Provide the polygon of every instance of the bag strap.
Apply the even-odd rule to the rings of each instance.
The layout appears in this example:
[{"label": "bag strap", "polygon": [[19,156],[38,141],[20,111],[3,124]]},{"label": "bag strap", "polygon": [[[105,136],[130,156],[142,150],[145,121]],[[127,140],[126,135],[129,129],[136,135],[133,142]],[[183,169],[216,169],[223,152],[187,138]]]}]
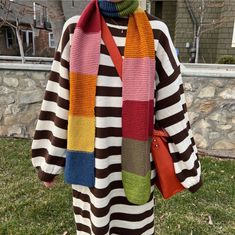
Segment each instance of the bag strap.
[{"label": "bag strap", "polygon": [[118,73],[118,74],[122,81],[122,64],[123,60],[119,50],[108,27],[103,17],[101,15],[101,35],[104,42],[110,55]]}]

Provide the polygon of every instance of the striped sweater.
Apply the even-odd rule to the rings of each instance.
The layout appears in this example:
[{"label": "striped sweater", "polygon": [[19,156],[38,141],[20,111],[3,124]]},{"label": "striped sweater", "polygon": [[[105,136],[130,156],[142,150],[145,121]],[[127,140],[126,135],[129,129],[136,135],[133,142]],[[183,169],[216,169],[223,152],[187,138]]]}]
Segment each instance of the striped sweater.
[{"label": "striped sweater", "polygon": [[[95,111],[96,121],[95,144],[95,187],[91,189],[73,185],[74,208],[77,230],[82,231],[86,234],[109,234],[113,233],[120,234],[153,234],[153,197],[148,204],[134,207],[135,212],[125,198],[121,178],[121,158],[122,128],[121,124],[122,94],[122,83],[106,48],[102,40],[99,68],[96,91],[96,104]],[[195,192],[201,185],[201,166],[198,160],[197,151],[190,127],[187,111],[179,62],[167,27],[164,23],[149,15],[148,15],[151,26],[153,30],[156,54],[155,108],[155,125],[165,128],[172,140],[169,146],[174,162],[175,171],[183,186]],[[38,170],[38,175],[41,181],[50,181],[64,170],[67,142],[67,132],[69,101],[69,63],[71,40],[79,16],[71,17],[65,24],[61,39],[55,55],[45,93],[32,145],[32,163]],[[118,26],[108,18],[105,19],[122,56],[124,52],[125,38],[127,26],[127,19],[118,19]],[[154,179],[156,172],[150,155],[152,170],[151,177],[152,193],[154,188]],[[107,218],[101,223],[96,222],[101,217]],[[107,217],[107,213],[113,213],[111,217]],[[110,223],[114,216],[116,222]],[[127,221],[133,221],[128,225]]]},{"label": "striped sweater", "polygon": [[[175,170],[182,183],[186,188],[196,186],[200,180],[200,163],[197,156],[197,151],[190,127],[185,100],[182,80],[180,72],[180,64],[176,55],[174,46],[171,40],[167,26],[162,22],[154,19],[149,16],[151,20],[150,22],[155,36],[156,62],[156,95],[155,110],[156,124],[166,129],[173,140],[169,145],[170,150],[174,157],[174,162]],[[38,168],[39,178],[44,181],[48,181],[53,180],[54,176],[62,172],[65,162],[65,155],[67,143],[67,127],[69,103],[69,76],[68,76],[70,48],[71,39],[78,17],[73,17],[65,23],[62,36],[52,65],[51,71],[44,98],[32,145],[32,161],[34,166]],[[116,71],[113,71],[112,62],[105,47],[104,51],[101,57],[100,71],[102,68],[107,76],[117,75]],[[97,97],[99,106],[108,98],[102,95]],[[123,42],[119,47],[123,55],[124,50],[124,40],[120,38],[115,39]],[[115,89],[113,96],[114,98],[117,92]],[[103,68],[107,63],[108,68]]]}]

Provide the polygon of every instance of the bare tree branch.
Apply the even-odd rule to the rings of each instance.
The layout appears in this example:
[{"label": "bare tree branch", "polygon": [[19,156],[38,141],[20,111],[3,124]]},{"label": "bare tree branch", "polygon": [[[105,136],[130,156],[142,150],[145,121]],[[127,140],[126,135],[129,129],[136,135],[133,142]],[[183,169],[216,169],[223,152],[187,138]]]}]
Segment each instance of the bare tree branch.
[{"label": "bare tree branch", "polygon": [[6,24],[15,29],[17,28],[17,27],[8,21],[3,19],[1,16],[0,19],[5,20],[3,21],[5,25]]},{"label": "bare tree branch", "polygon": [[3,21],[0,23],[0,27],[6,25],[10,27],[14,33],[17,39],[18,45],[20,52],[23,64],[25,61],[24,52],[20,31],[21,25],[20,27],[20,22],[28,13],[30,16],[28,9],[30,8],[24,5],[20,4],[17,5],[20,5],[20,7],[13,7],[13,4],[18,4],[9,1],[2,1],[0,2],[0,6],[3,15],[0,18]]},{"label": "bare tree branch", "polygon": [[206,28],[201,31],[201,35],[207,32],[212,31],[216,29],[220,28],[226,23],[232,21],[229,19],[222,19],[215,22],[216,23],[206,24]]},{"label": "bare tree branch", "polygon": [[212,31],[217,29],[223,26],[226,22],[230,22],[232,18],[232,17],[228,16],[222,17],[218,13],[218,18],[206,18],[210,12],[210,11],[217,10],[221,10],[225,5],[225,4],[224,0],[187,0],[189,6],[190,4],[190,9],[193,13],[197,20],[197,28],[195,36],[196,40],[196,54],[195,63],[197,63],[199,58],[199,54],[200,40],[201,37],[204,33]]}]

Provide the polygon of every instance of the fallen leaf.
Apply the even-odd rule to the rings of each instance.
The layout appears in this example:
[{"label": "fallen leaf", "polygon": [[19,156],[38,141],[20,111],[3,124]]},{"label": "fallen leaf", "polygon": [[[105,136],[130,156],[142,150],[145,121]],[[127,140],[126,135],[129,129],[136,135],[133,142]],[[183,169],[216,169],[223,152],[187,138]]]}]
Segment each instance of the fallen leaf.
[{"label": "fallen leaf", "polygon": [[208,223],[209,225],[213,225],[213,222],[211,216],[209,214],[208,219]]}]

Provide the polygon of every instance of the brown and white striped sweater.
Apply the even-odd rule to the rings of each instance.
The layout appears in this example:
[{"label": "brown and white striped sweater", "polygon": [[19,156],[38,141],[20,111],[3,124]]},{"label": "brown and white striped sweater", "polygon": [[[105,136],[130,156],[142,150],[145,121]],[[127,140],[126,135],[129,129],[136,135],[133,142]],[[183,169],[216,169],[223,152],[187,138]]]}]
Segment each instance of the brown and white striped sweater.
[{"label": "brown and white striped sweater", "polygon": [[[167,26],[162,22],[155,19],[149,16],[155,39],[156,57],[156,97],[155,110],[156,124],[166,129],[173,140],[169,145],[170,151],[173,153],[174,159],[175,170],[183,185],[187,188],[197,185],[200,180],[200,164],[197,157],[197,151],[190,127],[185,100],[181,75],[180,72],[180,64],[176,55],[174,46],[171,40]],[[69,77],[68,73],[69,67],[69,60],[71,39],[78,17],[74,17],[69,20],[65,24],[61,41],[55,55],[40,114],[32,146],[32,157],[33,165],[39,168],[39,176],[41,180],[50,181],[56,175],[62,172],[65,162],[65,156],[67,141],[67,120],[69,105]],[[96,114],[97,118],[106,114],[102,107],[105,103],[106,98],[112,99],[115,105],[115,97],[120,95],[121,90],[117,88],[109,89],[109,94],[105,94],[105,85],[112,80],[108,78],[104,83],[104,85],[97,90],[97,101]],[[118,76],[113,65],[105,46],[101,44],[101,57],[99,73],[100,76]],[[124,53],[124,44],[125,38],[115,37],[115,29],[110,28],[122,54]],[[111,107],[111,115],[116,116],[118,112],[116,108]],[[115,129],[115,135],[121,136],[121,129]],[[100,135],[98,126],[96,130],[96,135]]]},{"label": "brown and white striped sweater", "polygon": [[[184,187],[188,188],[192,191],[196,191],[201,186],[201,168],[198,160],[197,151],[190,127],[185,100],[179,62],[167,27],[164,23],[149,15],[149,19],[154,33],[156,56],[156,75],[155,124],[166,129],[172,140],[168,145],[173,156],[175,171],[177,175]],[[65,155],[67,143],[67,127],[69,103],[69,63],[71,40],[74,31],[75,25],[80,17],[76,16],[69,19],[64,26],[62,37],[55,55],[46,89],[44,98],[32,145],[32,163],[38,170],[39,178],[43,181],[51,181],[54,177],[62,172],[65,164]],[[120,154],[121,138],[121,108],[122,86],[121,81],[105,46],[102,41],[96,96],[96,106],[95,110],[96,118],[96,135],[95,150],[97,159],[107,156]],[[106,20],[116,43],[122,55],[124,51],[127,19],[122,19],[118,22],[123,26],[123,34],[119,31],[117,26],[107,19]],[[107,163],[107,167],[111,167],[112,164]]]}]

